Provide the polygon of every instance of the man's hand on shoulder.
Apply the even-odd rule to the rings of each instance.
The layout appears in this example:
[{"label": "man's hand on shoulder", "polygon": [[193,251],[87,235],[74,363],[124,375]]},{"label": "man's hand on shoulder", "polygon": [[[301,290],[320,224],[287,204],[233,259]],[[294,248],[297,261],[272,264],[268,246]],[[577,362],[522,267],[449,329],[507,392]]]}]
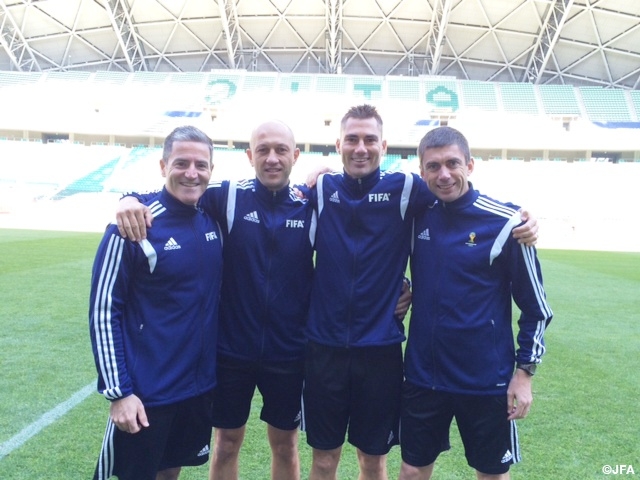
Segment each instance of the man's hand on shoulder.
[{"label": "man's hand on shoulder", "polygon": [[321,174],[330,173],[334,171],[334,170],[326,166],[317,167],[308,173],[305,183],[309,188],[314,188],[317,182],[317,179]]},{"label": "man's hand on shoulder", "polygon": [[513,229],[513,236],[520,244],[524,244],[527,246],[533,246],[537,243],[538,237],[538,231],[539,229],[536,217],[532,216],[526,209],[520,209],[521,219],[526,222],[522,225]]},{"label": "man's hand on shoulder", "polygon": [[146,229],[151,227],[153,218],[151,212],[148,207],[140,203],[135,197],[129,196],[125,196],[119,201],[116,213],[117,226],[120,233],[124,238],[128,238],[133,241],[140,241],[146,238],[147,233]]}]

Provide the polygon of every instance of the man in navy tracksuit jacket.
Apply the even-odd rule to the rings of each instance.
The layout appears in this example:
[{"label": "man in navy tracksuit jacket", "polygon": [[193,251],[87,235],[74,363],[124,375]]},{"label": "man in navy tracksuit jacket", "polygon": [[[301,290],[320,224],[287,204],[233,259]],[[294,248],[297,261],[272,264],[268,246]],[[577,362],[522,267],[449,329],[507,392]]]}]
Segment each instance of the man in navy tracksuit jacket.
[{"label": "man in navy tracksuit jacket", "polygon": [[219,218],[225,235],[224,268],[220,322],[218,366],[220,382],[214,393],[213,424],[215,428],[215,448],[211,466],[211,478],[237,477],[238,457],[251,407],[254,392],[257,387],[262,394],[263,404],[260,417],[268,424],[268,437],[272,453],[272,477],[298,479],[300,474],[297,430],[300,420],[304,352],[306,343],[305,330],[313,272],[313,239],[315,228],[315,213],[308,200],[299,198],[289,183],[289,173],[299,154],[291,129],[280,122],[267,122],[254,129],[248,154],[256,172],[256,178],[251,180],[214,182],[203,196],[203,207]]},{"label": "man in navy tracksuit jacket", "polygon": [[420,205],[426,205],[428,190],[418,175],[395,172],[382,172],[377,167],[373,172],[359,179],[342,173],[332,173],[319,176],[316,187],[318,218],[318,228],[316,236],[316,268],[308,326],[308,339],[322,345],[345,348],[392,345],[404,342],[404,332],[394,316],[395,305],[402,286],[409,250],[409,241],[413,217]]},{"label": "man in navy tracksuit jacket", "polygon": [[[455,417],[464,442],[468,463],[483,477],[506,478],[510,464],[518,462],[520,457],[514,418],[526,417],[531,401],[531,377],[545,350],[543,335],[552,315],[543,287],[541,271],[534,247],[517,244],[510,232],[521,220],[516,206],[499,202],[479,193],[467,179],[474,166],[466,139],[456,129],[441,127],[427,133],[419,147],[422,177],[439,199],[425,212],[416,218],[412,241],[411,267],[413,286],[413,305],[406,349],[401,440],[403,464],[400,479],[429,478],[436,458],[447,447],[450,422]],[[515,350],[512,328],[512,298],[521,311]]]},{"label": "man in navy tracksuit jacket", "polygon": [[307,200],[298,198],[289,184],[276,191],[270,190],[256,178],[251,180],[213,182],[203,197],[201,206],[219,219],[225,238],[221,316],[218,355],[250,361],[299,361],[303,357],[305,342],[304,331],[313,274],[313,241],[310,228],[315,224],[314,213]]},{"label": "man in navy tracksuit jacket", "polygon": [[[116,224],[108,227],[98,249],[93,268],[90,299],[90,334],[98,375],[98,390],[111,402],[111,413],[95,478],[104,479],[116,474],[120,479],[155,479],[158,471],[177,476],[181,466],[204,464],[208,458],[211,431],[208,418],[212,390],[216,384],[216,357],[219,293],[222,276],[222,238],[217,224],[196,205],[210,178],[213,143],[204,133],[191,127],[180,127],[167,137],[161,163],[163,174],[167,179],[165,188],[146,203],[154,218],[154,227],[146,240],[135,242],[120,237]],[[184,430],[174,428],[176,424],[184,425]]]},{"label": "man in navy tracksuit jacket", "polygon": [[403,327],[393,312],[401,288],[408,257],[412,220],[417,210],[425,206],[431,196],[423,181],[415,174],[380,172],[380,159],[387,146],[382,137],[382,121],[375,108],[365,105],[351,108],[341,121],[341,137],[336,146],[344,165],[344,173],[321,174],[312,197],[318,213],[318,227],[316,235],[316,262],[308,324],[308,345],[305,371],[304,410],[307,441],[314,451],[310,479],[334,478],[346,432],[349,440],[357,449],[362,479],[383,478],[386,474],[386,455],[393,444],[397,443],[400,391],[402,380],[402,357]]}]

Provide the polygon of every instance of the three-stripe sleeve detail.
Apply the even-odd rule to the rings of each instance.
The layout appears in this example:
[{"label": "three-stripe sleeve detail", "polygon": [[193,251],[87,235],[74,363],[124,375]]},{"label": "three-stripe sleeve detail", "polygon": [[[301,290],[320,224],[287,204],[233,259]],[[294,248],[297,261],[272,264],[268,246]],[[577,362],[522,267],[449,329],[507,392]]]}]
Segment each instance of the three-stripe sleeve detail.
[{"label": "three-stripe sleeve detail", "polygon": [[98,480],[107,480],[113,476],[113,470],[115,462],[114,448],[114,444],[115,425],[110,417],[107,424],[107,425],[97,466],[96,475]]},{"label": "three-stripe sleeve detail", "polygon": [[93,309],[94,322],[93,327],[96,340],[98,362],[102,378],[105,384],[105,389],[102,393],[111,400],[121,397],[120,382],[111,323],[112,317],[113,290],[118,274],[125,244],[125,240],[116,234],[112,234],[108,243],[99,276]]}]

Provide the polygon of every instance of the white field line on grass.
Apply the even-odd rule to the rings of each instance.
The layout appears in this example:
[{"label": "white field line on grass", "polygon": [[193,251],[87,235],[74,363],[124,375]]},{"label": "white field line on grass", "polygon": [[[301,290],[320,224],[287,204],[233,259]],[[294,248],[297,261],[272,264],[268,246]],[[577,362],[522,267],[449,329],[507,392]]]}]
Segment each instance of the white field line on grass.
[{"label": "white field line on grass", "polygon": [[16,435],[0,445],[0,460],[12,452],[20,447],[31,438],[36,435],[45,428],[66,414],[73,408],[84,400],[95,391],[95,383],[94,381],[72,395],[69,399],[61,403],[54,408],[44,414],[36,421],[26,427]]}]

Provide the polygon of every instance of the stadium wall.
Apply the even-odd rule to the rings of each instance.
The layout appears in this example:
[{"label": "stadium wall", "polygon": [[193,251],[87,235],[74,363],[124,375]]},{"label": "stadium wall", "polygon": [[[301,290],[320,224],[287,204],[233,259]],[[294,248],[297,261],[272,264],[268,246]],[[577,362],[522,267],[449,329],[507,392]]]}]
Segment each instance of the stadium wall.
[{"label": "stadium wall", "polygon": [[[160,148],[134,148],[2,141],[0,147],[0,228],[17,228],[100,232],[113,218],[117,202],[123,192],[134,190],[142,191],[160,188],[162,184],[158,162],[161,155]],[[513,202],[529,209],[539,218],[541,229],[539,247],[580,250],[640,251],[640,227],[635,220],[636,188],[640,180],[640,162],[568,162],[544,160],[535,161],[483,159],[477,161],[471,180],[480,191],[500,200]],[[254,172],[242,150],[215,149],[213,178],[251,178]],[[308,172],[322,164],[340,170],[341,162],[337,155],[302,154],[293,171],[292,180],[296,183],[304,181]],[[383,163],[388,169],[418,172],[418,161],[415,156],[405,159],[388,156]]]},{"label": "stadium wall", "polygon": [[[370,103],[377,106],[385,122],[383,134],[390,147],[383,167],[417,171],[415,149],[424,133],[443,123],[459,129],[468,137],[477,165],[473,178],[479,189],[499,199],[514,201],[533,210],[543,226],[540,247],[638,251],[638,227],[631,221],[634,189],[640,179],[640,92],[561,86],[476,82],[444,77],[391,77],[262,73],[228,70],[192,73],[161,73],[85,72],[81,76],[36,72],[30,73],[0,72],[0,166],[0,226],[100,231],[110,219],[121,191],[154,189],[161,185],[158,170],[159,148],[165,136],[178,125],[193,124],[207,132],[221,148],[216,148],[214,178],[250,177],[253,173],[244,154],[252,128],[261,121],[276,117],[293,126],[299,147],[305,152],[294,171],[295,182],[303,180],[311,166],[326,162],[340,169],[340,161],[334,154],[341,116],[353,104]],[[609,99],[617,98],[615,110]]]}]

